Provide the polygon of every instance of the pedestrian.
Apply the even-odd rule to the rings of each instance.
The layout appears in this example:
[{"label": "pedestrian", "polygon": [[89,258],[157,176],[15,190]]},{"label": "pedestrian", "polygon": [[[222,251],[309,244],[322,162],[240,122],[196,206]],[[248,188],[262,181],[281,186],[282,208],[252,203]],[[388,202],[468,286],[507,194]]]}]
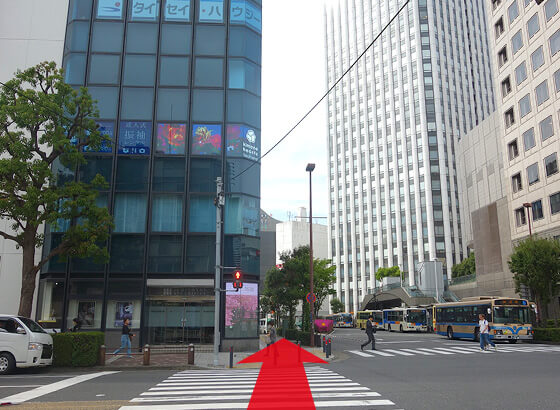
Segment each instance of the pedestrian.
[{"label": "pedestrian", "polygon": [[270,345],[275,343],[277,338],[276,331],[274,324],[274,322],[271,322],[270,325],[268,338],[268,342],[267,346],[271,346]]},{"label": "pedestrian", "polygon": [[77,332],[81,330],[81,322],[79,318],[75,318],[71,321],[73,321],[73,326],[71,330],[71,332]]},{"label": "pedestrian", "polygon": [[116,354],[126,347],[127,349],[127,356],[128,358],[132,358],[131,351],[131,338],[135,335],[131,333],[131,329],[129,328],[130,320],[126,317],[123,321],[122,331],[121,338],[121,344],[120,348],[119,348],[112,353]]},{"label": "pedestrian", "polygon": [[495,351],[498,350],[494,342],[490,340],[489,335],[489,323],[485,318],[485,314],[479,314],[479,326],[480,346],[481,353],[487,350],[487,345],[491,345]]},{"label": "pedestrian", "polygon": [[370,343],[371,341],[372,345],[372,350],[376,350],[375,347],[375,339],[374,334],[376,330],[374,325],[373,322],[373,316],[369,314],[368,320],[366,323],[366,333],[368,337],[368,341],[364,342],[366,343],[361,344],[361,350],[363,351],[364,347]]}]

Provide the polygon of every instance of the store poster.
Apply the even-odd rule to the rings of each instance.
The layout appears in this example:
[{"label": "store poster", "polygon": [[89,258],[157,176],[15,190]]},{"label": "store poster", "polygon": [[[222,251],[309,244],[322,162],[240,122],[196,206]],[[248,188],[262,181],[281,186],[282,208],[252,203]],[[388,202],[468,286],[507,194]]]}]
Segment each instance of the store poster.
[{"label": "store poster", "polygon": [[151,135],[152,123],[144,121],[121,121],[120,125],[118,141],[118,154],[139,155],[150,155]]},{"label": "store poster", "polygon": [[221,137],[222,129],[221,125],[199,124],[193,124],[192,145],[192,154],[197,155],[221,155]]},{"label": "store poster", "polygon": [[82,327],[93,327],[95,320],[95,313],[96,301],[78,301],[78,318]]},{"label": "store poster", "polygon": [[224,0],[200,0],[199,11],[199,22],[223,22]]},{"label": "store poster", "polygon": [[127,319],[132,320],[134,309],[134,304],[131,302],[116,302],[115,319],[114,326],[119,327],[123,326],[124,320]]},{"label": "store poster", "polygon": [[254,161],[258,161],[260,158],[260,141],[256,131],[249,127],[242,125],[234,125],[227,125],[226,151],[228,156],[239,156]]},{"label": "store poster", "polygon": [[190,6],[191,0],[166,0],[164,11],[164,17],[166,21],[179,21],[186,22],[190,21]]},{"label": "store poster", "polygon": [[157,19],[159,11],[159,1],[155,0],[132,0],[131,13],[131,20],[135,20],[154,21]]},{"label": "store poster", "polygon": [[185,155],[186,129],[186,124],[177,124],[159,123],[157,129],[156,152],[158,154],[181,155]]}]

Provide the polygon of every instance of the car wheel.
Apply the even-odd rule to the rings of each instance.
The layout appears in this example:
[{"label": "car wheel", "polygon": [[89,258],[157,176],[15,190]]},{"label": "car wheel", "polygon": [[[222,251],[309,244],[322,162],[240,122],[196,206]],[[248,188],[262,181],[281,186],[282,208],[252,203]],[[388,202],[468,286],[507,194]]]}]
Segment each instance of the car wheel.
[{"label": "car wheel", "polygon": [[15,361],[13,357],[10,353],[0,353],[0,375],[8,374],[12,373],[15,367]]},{"label": "car wheel", "polygon": [[447,338],[451,340],[451,339],[455,338],[453,336],[453,331],[451,327],[449,326],[447,330]]}]

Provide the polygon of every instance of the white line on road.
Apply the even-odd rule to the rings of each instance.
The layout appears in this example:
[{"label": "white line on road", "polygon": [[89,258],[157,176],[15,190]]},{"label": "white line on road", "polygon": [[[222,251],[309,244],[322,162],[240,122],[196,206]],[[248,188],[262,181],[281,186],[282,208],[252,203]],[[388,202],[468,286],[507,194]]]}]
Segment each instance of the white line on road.
[{"label": "white line on road", "polygon": [[390,357],[394,356],[395,355],[388,353],[383,352],[385,351],[377,350],[372,350],[367,352],[373,354],[371,355],[376,355],[376,354],[381,356]]},{"label": "white line on road", "polygon": [[432,353],[434,353],[446,355],[452,355],[456,353],[453,353],[442,351],[432,349],[424,348],[418,348],[419,350],[426,351]]},{"label": "white line on road", "polygon": [[[359,391],[367,391],[370,389],[366,387],[341,387],[333,386],[331,387],[312,387],[311,390],[312,393],[317,392],[336,392]],[[218,393],[223,394],[232,394],[249,393],[253,393],[253,389],[237,388],[239,389],[226,389],[217,391],[215,390],[197,390],[193,393],[199,394],[207,394],[214,395]],[[150,391],[141,393],[140,396],[154,396],[177,395],[186,395],[193,394],[192,391],[179,390],[177,391]]]},{"label": "white line on road", "polygon": [[388,349],[384,349],[385,352],[388,352],[393,353],[398,355],[409,356],[413,356],[413,354],[406,352],[405,352],[398,350]]},{"label": "white line on road", "polygon": [[98,377],[118,373],[117,371],[107,371],[101,372],[80,375],[61,381],[42,386],[29,391],[20,393],[0,399],[0,402],[7,403],[14,403],[12,404],[20,403],[66,388]]},{"label": "white line on road", "polygon": [[446,348],[441,347],[437,348],[434,348],[434,350],[451,352],[453,353],[470,354],[474,354],[475,352],[465,350],[458,347],[456,348]]},{"label": "white line on road", "polygon": [[435,355],[432,353],[424,352],[419,350],[409,349],[400,349],[402,350],[417,354],[426,355]]},{"label": "white line on road", "polygon": [[0,385],[0,388],[30,388],[44,386],[42,385]]},{"label": "white line on road", "polygon": [[[208,381],[198,382],[197,381],[179,382],[172,381],[172,382],[166,380],[162,382],[155,385],[159,387],[168,386],[204,386],[208,385]],[[212,385],[218,386],[223,385],[229,386],[230,385],[254,385],[256,382],[256,380],[248,380],[244,381],[229,381],[231,382],[224,381],[216,382],[212,382]],[[309,384],[326,383],[343,383],[351,381],[345,378],[333,380],[320,380],[308,379]],[[284,381],[280,382],[276,379],[274,379],[273,383],[279,385],[285,384],[289,384],[289,381]]]},{"label": "white line on road", "polygon": [[[378,343],[385,344],[392,344],[409,343],[425,343],[425,341],[413,340],[409,341],[396,341],[384,342],[380,342]],[[377,344],[377,339],[376,342]]]},{"label": "white line on road", "polygon": [[[168,385],[164,387],[155,387],[148,389],[151,391],[161,391],[184,390],[196,390],[202,387],[199,385],[174,385],[170,386]],[[335,387],[331,382],[327,383],[309,383],[309,387],[322,387],[331,386]],[[203,387],[207,390],[220,390],[224,388],[224,386],[220,386],[210,385],[209,387],[207,383]],[[337,383],[336,387],[342,386],[359,386],[358,383],[351,382]],[[252,386],[255,384],[248,382],[243,384],[243,387]]]},{"label": "white line on road", "polygon": [[350,352],[357,355],[364,357],[366,357],[371,358],[372,356],[373,355],[369,354],[359,351],[355,350],[350,350],[352,351],[348,351]]},{"label": "white line on road", "polygon": [[[347,400],[345,401],[319,401],[315,402],[315,407],[335,407],[368,406],[391,406],[395,404],[389,400]],[[160,405],[156,406],[158,410],[204,410],[208,409],[208,404],[200,404],[182,404]],[[246,409],[250,403],[246,402],[243,402],[241,403],[212,403],[211,405],[213,409]],[[122,410],[152,410],[156,407],[150,406],[124,406],[119,409]],[[282,408],[291,408],[296,409],[301,406],[301,402],[295,401],[292,403],[282,403],[284,407]],[[259,403],[259,408],[277,409],[278,403]]]},{"label": "white line on road", "polygon": [[[192,381],[195,382],[213,381],[211,382],[222,382],[233,383],[247,381],[256,381],[258,377],[254,376],[252,377],[248,377],[229,379],[225,377],[204,379],[200,378],[170,378],[162,382],[165,383],[188,382]],[[344,379],[344,376],[338,376],[307,376],[308,381],[315,380],[333,380]],[[276,377],[275,380],[279,381],[286,380],[291,380],[294,378],[286,378]]]}]

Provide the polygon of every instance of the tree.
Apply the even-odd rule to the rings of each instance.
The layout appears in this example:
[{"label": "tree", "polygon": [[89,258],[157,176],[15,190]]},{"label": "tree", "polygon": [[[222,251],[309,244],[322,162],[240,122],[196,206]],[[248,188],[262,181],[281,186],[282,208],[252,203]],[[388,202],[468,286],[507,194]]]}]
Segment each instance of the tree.
[{"label": "tree", "polygon": [[[66,168],[74,172],[79,164],[85,163],[84,149],[97,150],[107,138],[100,135],[95,120],[98,116],[98,109],[85,88],[75,91],[71,86],[64,83],[62,70],[56,68],[56,64],[46,62],[18,73],[0,89],[0,217],[11,222],[8,227],[0,233],[4,238],[15,242],[17,247],[22,249],[22,282],[19,314],[27,317],[31,315],[33,296],[38,271],[53,257],[91,257],[97,262],[107,261],[108,253],[104,245],[113,221],[107,209],[96,206],[97,189],[107,184],[100,174],[88,182],[67,181],[62,173],[56,172],[55,168]],[[43,224],[49,225],[52,229],[65,230],[60,243],[36,262],[36,249],[44,244]]]},{"label": "tree", "polygon": [[336,314],[336,313],[340,313],[344,311],[344,304],[337,298],[333,298],[330,303],[332,312]]},{"label": "tree", "polygon": [[543,315],[543,319],[548,317],[548,310],[547,305],[560,289],[560,243],[556,240],[540,238],[528,238],[515,246],[508,263],[511,272],[514,273],[514,279],[516,287],[516,292],[520,292],[522,286],[526,286],[530,290],[532,297],[536,298],[539,312]]},{"label": "tree", "polygon": [[473,252],[466,258],[460,263],[453,266],[452,269],[452,278],[456,278],[469,275],[476,275],[475,256]]},{"label": "tree", "polygon": [[388,277],[401,277],[401,272],[398,266],[395,266],[391,267],[387,267],[389,268],[381,267],[379,268],[376,273],[376,280],[381,281],[382,281],[383,278]]}]

